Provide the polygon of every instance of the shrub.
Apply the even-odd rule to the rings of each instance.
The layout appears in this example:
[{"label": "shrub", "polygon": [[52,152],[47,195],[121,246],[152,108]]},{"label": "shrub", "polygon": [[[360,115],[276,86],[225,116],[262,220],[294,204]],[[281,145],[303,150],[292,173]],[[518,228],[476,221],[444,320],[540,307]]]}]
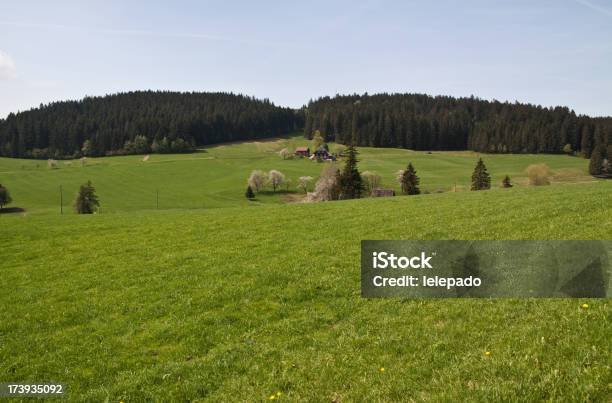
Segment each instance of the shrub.
[{"label": "shrub", "polygon": [[172,153],[185,153],[192,152],[194,148],[190,143],[181,138],[177,138],[171,142],[170,147]]},{"label": "shrub", "polygon": [[[160,140],[154,139],[154,140],[150,147],[150,152],[155,153],[163,154],[170,153],[186,153],[193,152],[195,148],[193,144],[187,141],[182,138],[177,138],[171,141],[166,137],[164,137]],[[142,154],[148,153],[149,151],[145,151],[147,152],[142,152]]]},{"label": "shrub", "polygon": [[142,135],[138,135],[131,141],[126,141],[124,146],[124,150],[126,154],[146,154],[150,152],[151,148],[146,137]]},{"label": "shrub", "polygon": [[509,188],[513,187],[510,177],[507,174],[502,181],[502,187],[505,188]]},{"label": "shrub", "polygon": [[248,186],[246,191],[245,193],[245,197],[250,200],[254,199],[255,197],[255,195],[251,187],[252,186]]},{"label": "shrub", "polygon": [[533,164],[528,166],[525,171],[528,176],[529,180],[529,184],[535,186],[550,185],[549,177],[551,173],[550,169],[547,164],[543,163],[539,164]]},{"label": "shrub", "polygon": [[163,137],[159,142],[156,138],[154,140],[151,147],[151,151],[154,153],[159,153],[161,154],[166,153],[170,153],[170,144],[167,138],[168,137]]},{"label": "shrub", "polygon": [[5,206],[11,203],[12,199],[9,192],[7,188],[0,184],[0,210]]}]

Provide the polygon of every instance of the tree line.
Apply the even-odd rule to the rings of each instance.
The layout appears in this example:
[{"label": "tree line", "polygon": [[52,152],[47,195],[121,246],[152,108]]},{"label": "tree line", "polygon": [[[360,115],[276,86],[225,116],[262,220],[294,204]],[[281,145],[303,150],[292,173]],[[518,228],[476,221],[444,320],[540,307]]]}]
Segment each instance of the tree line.
[{"label": "tree line", "polygon": [[261,100],[246,96],[229,93],[185,93],[161,91],[139,91],[96,97],[87,97],[82,100],[55,102],[27,111],[9,115],[0,121],[0,156],[30,158],[69,158],[150,152],[185,152],[196,146],[225,142],[271,137],[288,133],[303,128],[302,114],[289,108],[278,107],[266,99]]},{"label": "tree line", "polygon": [[474,97],[460,98],[414,94],[341,95],[316,99],[300,110],[279,107],[267,100],[229,93],[185,93],[162,91],[139,91],[46,104],[31,110],[10,115],[0,121],[0,156],[30,158],[64,158],[157,152],[187,152],[198,146],[222,142],[247,140],[277,136],[304,128],[305,137],[312,139],[317,130],[322,134],[322,142],[331,141],[359,146],[394,147],[422,150],[471,150],[490,153],[578,153],[589,159],[594,150],[606,160],[612,153],[612,118],[593,118],[577,114],[565,107],[547,108],[535,105],[482,100]]},{"label": "tree line", "polygon": [[323,97],[310,102],[305,110],[304,136],[311,139],[318,129],[326,141],[334,141],[344,144],[354,144],[360,146],[405,148],[419,150],[469,150],[491,153],[580,153],[588,159],[594,149],[606,149],[607,155],[612,144],[612,118],[593,118],[576,114],[566,107],[547,108],[536,105],[482,100],[474,97],[464,98],[418,94],[380,94],[366,95],[338,95],[334,97]]}]

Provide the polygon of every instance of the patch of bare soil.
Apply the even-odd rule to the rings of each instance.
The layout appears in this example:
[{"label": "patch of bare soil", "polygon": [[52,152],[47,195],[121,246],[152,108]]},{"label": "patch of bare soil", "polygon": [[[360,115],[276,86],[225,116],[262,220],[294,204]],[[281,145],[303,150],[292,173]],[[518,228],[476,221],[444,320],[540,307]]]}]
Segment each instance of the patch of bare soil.
[{"label": "patch of bare soil", "polygon": [[289,193],[284,195],[283,194],[282,201],[286,203],[299,203],[304,202],[306,198],[306,194],[300,193]]}]

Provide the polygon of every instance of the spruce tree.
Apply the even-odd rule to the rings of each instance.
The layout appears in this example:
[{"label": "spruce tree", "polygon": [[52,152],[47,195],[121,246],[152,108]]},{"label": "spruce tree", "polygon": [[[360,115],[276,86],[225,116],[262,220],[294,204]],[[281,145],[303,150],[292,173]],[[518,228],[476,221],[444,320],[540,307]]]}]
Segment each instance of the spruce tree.
[{"label": "spruce tree", "polygon": [[92,214],[99,206],[99,201],[97,196],[95,193],[95,189],[90,181],[88,181],[87,184],[81,185],[74,205],[77,214]]},{"label": "spruce tree", "polygon": [[255,195],[250,185],[247,188],[245,195],[246,198],[251,200],[255,198]]},{"label": "spruce tree", "polygon": [[360,174],[357,168],[357,158],[358,152],[354,146],[351,145],[347,147],[345,154],[347,157],[345,165],[339,177],[339,190],[341,199],[351,199],[360,198],[362,193],[364,190],[364,185]]},{"label": "spruce tree", "polygon": [[490,176],[482,159],[480,158],[474,170],[472,177],[472,181],[471,190],[474,191],[490,189]]},{"label": "spruce tree", "polygon": [[509,188],[513,187],[510,177],[507,175],[506,175],[503,180],[502,183],[502,187],[505,188]]},{"label": "spruce tree", "polygon": [[0,210],[6,205],[10,204],[12,201],[10,194],[7,188],[0,184]]},{"label": "spruce tree", "polygon": [[420,194],[420,190],[418,186],[419,186],[420,180],[416,173],[415,169],[411,163],[409,163],[407,169],[403,172],[401,180],[401,188],[403,193],[409,195],[416,195]]},{"label": "spruce tree", "polygon": [[598,175],[602,174],[603,158],[603,146],[598,146],[592,151],[590,160],[589,165],[589,174],[594,175]]}]

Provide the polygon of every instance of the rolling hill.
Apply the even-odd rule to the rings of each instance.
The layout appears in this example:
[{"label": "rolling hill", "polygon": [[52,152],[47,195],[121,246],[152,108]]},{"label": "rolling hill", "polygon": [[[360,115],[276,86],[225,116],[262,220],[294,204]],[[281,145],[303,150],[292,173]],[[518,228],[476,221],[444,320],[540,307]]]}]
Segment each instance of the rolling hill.
[{"label": "rolling hill", "polygon": [[[286,147],[292,149],[309,143],[300,136],[286,138],[218,145],[204,148],[193,154],[173,155],[151,155],[145,163],[142,156],[130,156],[89,158],[84,167],[79,160],[58,161],[57,169],[50,169],[45,161],[0,158],[0,182],[9,188],[17,206],[24,208],[28,213],[59,213],[60,185],[63,189],[65,211],[71,212],[71,205],[79,185],[91,179],[100,196],[102,213],[156,209],[159,201],[159,209],[192,209],[258,205],[262,203],[281,203],[289,198],[298,199],[297,180],[300,176],[309,175],[317,179],[324,165],[304,159],[282,160],[276,152]],[[376,171],[383,177],[383,186],[400,190],[394,176],[397,171],[405,168],[409,161],[414,164],[421,179],[422,189],[431,193],[468,190],[473,169],[479,155],[472,152],[421,152],[408,150],[361,147],[360,152],[360,170]],[[492,175],[493,187],[498,187],[505,175],[509,175],[517,185],[526,185],[525,167],[538,162],[546,162],[554,172],[553,184],[584,182],[592,182],[593,178],[587,175],[588,160],[563,155],[491,154],[483,157]],[[259,195],[256,202],[248,202],[244,197],[247,179],[251,171],[256,169],[266,170],[277,169],[286,174],[292,181],[288,192],[275,194],[269,189]]]},{"label": "rolling hill", "polygon": [[[261,401],[270,399],[291,401],[524,400],[604,401],[609,395],[612,305],[605,299],[368,300],[360,298],[360,239],[609,239],[612,234],[612,181],[595,181],[586,175],[586,159],[555,155],[482,155],[497,185],[509,173],[519,186],[480,192],[464,191],[478,155],[467,152],[424,153],[405,150],[360,148],[360,169],[379,171],[386,185],[393,186],[394,171],[413,161],[430,195],[317,203],[283,203],[291,193],[258,195],[257,202],[247,202],[243,196],[246,178],[252,169],[280,169],[294,180],[302,174],[318,175],[323,165],[307,160],[282,160],[276,153],[281,147],[305,144],[298,137],[271,141],[218,145],[190,155],[136,156],[90,159],[83,168],[76,161],[52,170],[40,161],[0,159],[0,182],[10,188],[16,205],[26,209],[25,214],[0,214],[0,305],[4,314],[0,324],[0,373],[3,379],[26,381],[54,380],[67,384],[69,399],[81,401]],[[67,214],[58,215],[59,184],[72,197],[78,185],[89,178],[97,186],[102,204],[101,215],[74,215],[66,205]],[[524,167],[544,160],[555,172],[552,186],[525,187]],[[155,189],[160,189],[160,211],[155,210]]]}]

